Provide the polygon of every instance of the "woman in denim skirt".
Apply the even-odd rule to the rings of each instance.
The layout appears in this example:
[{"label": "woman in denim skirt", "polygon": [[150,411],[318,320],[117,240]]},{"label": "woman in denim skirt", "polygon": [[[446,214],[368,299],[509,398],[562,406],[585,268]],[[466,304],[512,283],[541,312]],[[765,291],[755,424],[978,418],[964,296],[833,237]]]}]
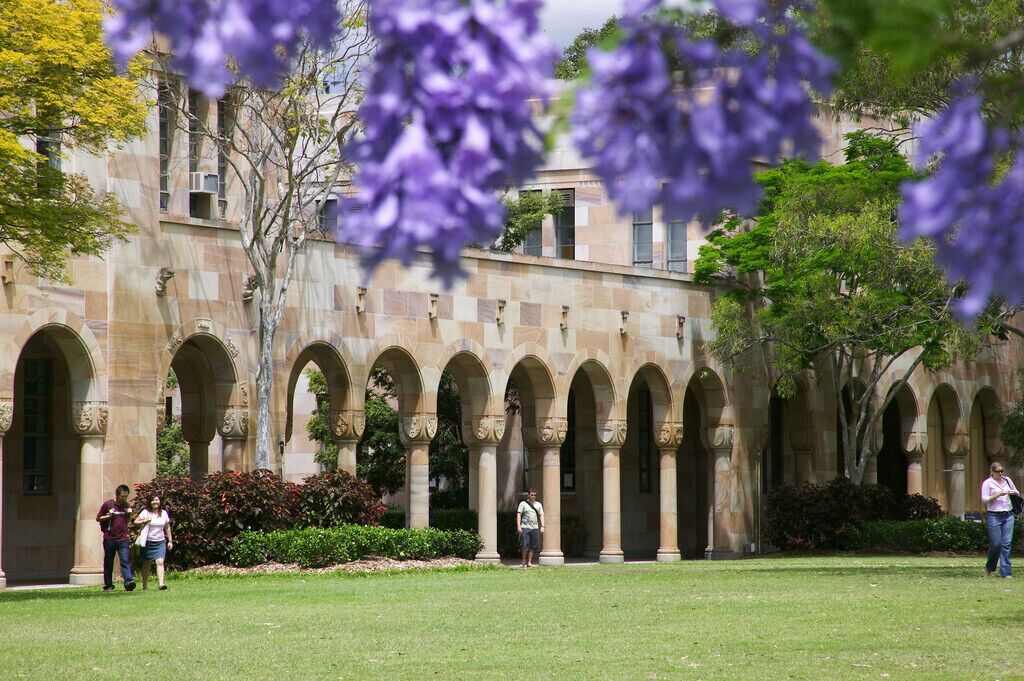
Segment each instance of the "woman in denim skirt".
[{"label": "woman in denim skirt", "polygon": [[166,590],[164,565],[167,550],[173,547],[171,527],[169,516],[162,506],[162,501],[159,495],[154,495],[147,501],[147,507],[136,517],[135,524],[143,526],[140,531],[146,535],[145,546],[140,549],[140,557],[143,562],[141,571],[142,577],[143,590],[148,590],[148,578],[152,565],[155,561],[159,590]]}]

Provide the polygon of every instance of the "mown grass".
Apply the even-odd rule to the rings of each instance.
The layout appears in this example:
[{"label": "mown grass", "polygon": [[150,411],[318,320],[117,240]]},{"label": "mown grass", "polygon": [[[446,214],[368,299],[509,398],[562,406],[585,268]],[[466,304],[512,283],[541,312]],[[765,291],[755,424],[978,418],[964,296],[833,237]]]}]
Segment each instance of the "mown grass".
[{"label": "mown grass", "polygon": [[137,678],[154,679],[420,679],[424,678],[721,679],[1007,679],[1024,677],[1024,606],[1021,581],[982,578],[980,558],[813,557],[652,565],[598,566],[534,569],[470,569],[353,577],[340,574],[175,578],[167,591],[103,594],[98,588],[0,593],[0,678],[65,679]]}]

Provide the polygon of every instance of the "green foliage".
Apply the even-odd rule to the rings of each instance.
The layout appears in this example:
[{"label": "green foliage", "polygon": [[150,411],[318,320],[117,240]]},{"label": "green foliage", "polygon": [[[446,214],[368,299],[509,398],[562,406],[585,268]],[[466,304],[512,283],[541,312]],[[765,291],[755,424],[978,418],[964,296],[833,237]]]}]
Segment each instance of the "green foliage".
[{"label": "green foliage", "polygon": [[123,240],[135,229],[121,219],[121,207],[112,195],[95,193],[84,176],[63,172],[58,164],[22,145],[20,139],[57,141],[63,148],[97,152],[140,136],[145,130],[146,106],[137,84],[143,67],[134,62],[125,77],[117,74],[102,38],[103,3],[98,0],[7,0],[0,4],[0,242],[12,249],[34,274],[63,282],[71,282],[65,265],[69,254],[101,256],[115,240]]},{"label": "green foliage", "polygon": [[357,457],[357,468],[359,477],[367,481],[382,493],[393,494],[405,485],[405,469],[406,451],[400,440],[399,431],[398,414],[387,401],[376,395],[369,394],[364,405],[366,423],[363,436]]},{"label": "green foliage", "polygon": [[1010,466],[1017,468],[1024,466],[1024,370],[1018,370],[1018,399],[1003,409],[999,415],[1000,421],[1000,428],[999,437],[1003,444],[1010,449],[1011,453],[1008,462]]},{"label": "green foliage", "polygon": [[597,45],[606,45],[613,44],[618,38],[619,31],[617,18],[612,15],[599,29],[585,28],[564,51],[555,68],[555,77],[562,80],[574,80],[588,72],[586,53],[590,47]]},{"label": "green foliage", "polygon": [[798,375],[819,363],[837,393],[857,376],[869,389],[851,397],[851,412],[841,429],[846,455],[846,473],[859,482],[863,473],[869,432],[882,413],[875,400],[874,388],[895,359],[917,351],[912,367],[941,368],[973,353],[978,339],[953,319],[949,307],[954,294],[934,261],[932,245],[922,239],[906,245],[897,238],[895,217],[899,183],[915,175],[893,141],[858,132],[847,135],[846,164],[793,160],[757,175],[766,192],[754,223],[734,218],[709,235],[709,244],[701,248],[695,268],[695,280],[712,285],[721,277],[732,277],[736,285],[715,301],[711,315],[717,330],[710,350],[723,361],[736,362],[755,349],[767,349],[766,358],[779,381],[776,389],[783,398],[792,394]]},{"label": "green foliage", "polygon": [[157,477],[172,476],[189,476],[189,448],[182,435],[180,417],[172,417],[157,433]]},{"label": "green foliage", "polygon": [[[879,520],[864,523],[852,532],[849,539],[850,548],[857,550],[869,549],[917,553],[935,551],[977,552],[987,550],[988,539],[986,523],[949,517],[945,518],[905,521]],[[1024,536],[1024,525],[1015,522],[1013,544],[1018,544]]]},{"label": "green foliage", "polygon": [[950,86],[959,79],[977,77],[991,114],[1016,128],[1024,112],[1024,97],[1018,84],[1024,79],[1020,33],[1024,25],[1019,0],[820,0],[818,10],[811,15],[813,40],[839,60],[843,67],[833,99],[838,108],[849,112],[899,118],[904,124],[933,114],[949,102]]},{"label": "green foliage", "polygon": [[318,568],[372,557],[389,558],[401,560],[425,560],[446,556],[473,559],[482,547],[482,542],[477,534],[461,530],[444,531],[433,529],[406,530],[356,525],[343,525],[329,528],[307,528],[277,531],[268,533],[244,532],[233,540],[230,553],[231,563],[241,566],[249,566],[267,561],[286,563],[296,563],[305,568]]},{"label": "green foliage", "polygon": [[306,423],[306,432],[310,441],[316,443],[317,448],[313,458],[325,471],[334,471],[337,467],[337,445],[334,439],[330,423],[330,405],[326,380],[323,373],[319,369],[311,368],[304,371],[307,379],[308,392],[316,396],[317,400],[317,405],[310,418]]},{"label": "green foliage", "polygon": [[916,495],[897,495],[881,485],[855,485],[842,477],[822,485],[807,483],[798,487],[786,485],[770,492],[765,498],[764,535],[766,541],[780,548],[789,550],[844,549],[853,547],[852,538],[857,528],[867,522],[878,520],[915,520],[941,518],[943,513],[936,500]]},{"label": "green foliage", "polygon": [[478,531],[478,516],[476,511],[468,508],[449,508],[445,509],[435,509],[433,513],[433,527],[440,530],[453,530],[458,529],[473,532]]},{"label": "green foliage", "polygon": [[505,228],[492,249],[501,252],[511,252],[523,244],[529,233],[539,226],[544,217],[555,214],[562,208],[563,202],[561,194],[555,191],[545,193],[538,191],[521,191],[516,198],[502,197],[501,202],[505,210]]},{"label": "green foliage", "polygon": [[393,529],[401,529],[405,528],[406,522],[405,523],[406,514],[405,509],[401,508],[388,507],[382,516],[381,521],[381,526]]},{"label": "green foliage", "polygon": [[463,440],[460,397],[458,386],[449,372],[443,372],[439,384],[437,398],[437,411],[438,423],[437,432],[429,447],[429,459],[430,477],[437,479],[443,477],[448,480],[451,491],[446,494],[451,499],[468,499],[468,462],[469,452]]}]

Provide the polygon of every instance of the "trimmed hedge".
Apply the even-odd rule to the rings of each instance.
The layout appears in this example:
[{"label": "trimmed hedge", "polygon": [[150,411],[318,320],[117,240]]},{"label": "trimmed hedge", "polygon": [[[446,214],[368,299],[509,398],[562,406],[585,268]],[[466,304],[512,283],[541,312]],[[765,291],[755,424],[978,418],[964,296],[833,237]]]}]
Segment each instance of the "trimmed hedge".
[{"label": "trimmed hedge", "polygon": [[[976,552],[988,550],[987,526],[985,522],[968,521],[957,518],[934,519],[903,521],[870,521],[855,529],[848,540],[851,549],[884,549],[905,552],[948,551],[965,552]],[[1016,523],[1014,529],[1014,543],[1018,544],[1024,536],[1024,523]]]},{"label": "trimmed hedge", "polygon": [[269,561],[298,564],[307,568],[323,567],[370,557],[390,558],[399,560],[418,559],[423,560],[440,557],[454,557],[473,559],[482,547],[482,542],[477,534],[459,530],[447,531],[432,529],[406,530],[356,525],[344,525],[331,528],[312,527],[292,530],[282,530],[268,533],[244,532],[233,540],[229,554],[231,563],[240,566],[250,566]]},{"label": "trimmed hedge", "polygon": [[944,513],[936,500],[918,495],[896,495],[885,487],[874,485],[854,485],[842,477],[821,485],[809,483],[797,487],[785,485],[769,493],[765,500],[765,540],[781,549],[796,550],[819,549],[847,549],[856,530],[865,523],[880,520],[898,521],[943,518]]}]

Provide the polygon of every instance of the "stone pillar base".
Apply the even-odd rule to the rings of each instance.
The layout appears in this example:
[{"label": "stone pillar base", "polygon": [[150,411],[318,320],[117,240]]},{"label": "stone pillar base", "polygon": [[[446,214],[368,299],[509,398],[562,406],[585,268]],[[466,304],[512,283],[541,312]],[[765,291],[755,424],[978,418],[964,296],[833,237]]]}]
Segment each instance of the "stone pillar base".
[{"label": "stone pillar base", "polygon": [[622,551],[612,552],[608,552],[602,551],[599,556],[599,563],[604,564],[617,564],[624,563],[624,557]]},{"label": "stone pillar base", "polygon": [[659,562],[676,562],[681,561],[681,556],[678,550],[674,549],[669,549],[663,550],[659,549],[656,559]]},{"label": "stone pillar base", "polygon": [[560,566],[565,564],[564,555],[560,552],[552,552],[546,554],[542,551],[538,561],[541,566]]},{"label": "stone pillar base", "polygon": [[4,574],[1,570],[0,573],[0,589],[5,589],[6,587],[6,579]]},{"label": "stone pillar base", "polygon": [[81,572],[72,572],[69,577],[69,584],[77,586],[92,586],[103,585],[104,581],[102,571],[96,572],[89,572],[83,571]]},{"label": "stone pillar base", "polygon": [[480,564],[500,564],[501,560],[499,554],[495,553],[489,553],[482,551],[476,555],[474,562]]},{"label": "stone pillar base", "polygon": [[728,550],[707,549],[705,553],[705,560],[734,560],[742,558],[744,554]]}]

